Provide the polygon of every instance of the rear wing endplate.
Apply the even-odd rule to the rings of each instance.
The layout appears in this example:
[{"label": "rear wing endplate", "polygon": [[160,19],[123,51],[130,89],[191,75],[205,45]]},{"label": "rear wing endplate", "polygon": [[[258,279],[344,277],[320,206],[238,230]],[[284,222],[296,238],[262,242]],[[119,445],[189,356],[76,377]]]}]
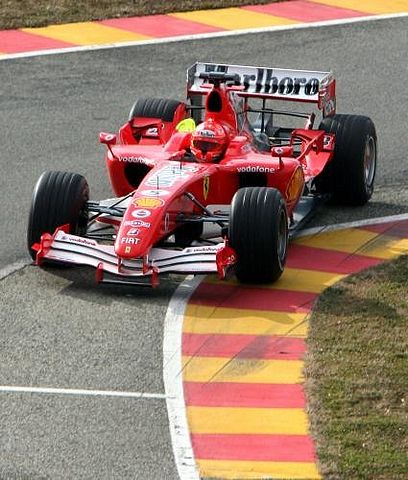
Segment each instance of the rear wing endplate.
[{"label": "rear wing endplate", "polygon": [[208,89],[202,86],[208,82],[199,76],[203,73],[216,72],[237,76],[234,84],[244,87],[240,95],[252,97],[282,99],[286,100],[316,103],[326,116],[335,113],[335,79],[331,72],[296,70],[276,68],[203,63],[197,62],[187,70],[187,88],[188,94],[208,93]]}]

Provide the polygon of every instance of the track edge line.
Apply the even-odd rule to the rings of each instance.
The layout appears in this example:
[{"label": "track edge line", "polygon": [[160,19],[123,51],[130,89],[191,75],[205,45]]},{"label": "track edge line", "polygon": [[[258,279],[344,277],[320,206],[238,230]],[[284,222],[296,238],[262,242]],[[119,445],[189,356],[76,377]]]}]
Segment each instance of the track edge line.
[{"label": "track edge line", "polygon": [[197,275],[193,278],[188,277],[178,287],[171,299],[165,316],[163,346],[163,377],[172,445],[176,466],[181,480],[200,480],[194,456],[187,419],[184,397],[182,371],[182,356],[181,352],[182,340],[182,329],[185,309],[189,299],[202,280],[203,275]]},{"label": "track edge line", "polygon": [[356,228],[368,225],[373,225],[377,224],[395,222],[408,220],[408,213],[404,213],[406,214],[402,214],[380,217],[372,218],[349,222],[335,224],[329,225],[324,225],[301,230],[293,236],[293,239],[299,238],[305,236],[314,235],[320,233],[351,228]]}]

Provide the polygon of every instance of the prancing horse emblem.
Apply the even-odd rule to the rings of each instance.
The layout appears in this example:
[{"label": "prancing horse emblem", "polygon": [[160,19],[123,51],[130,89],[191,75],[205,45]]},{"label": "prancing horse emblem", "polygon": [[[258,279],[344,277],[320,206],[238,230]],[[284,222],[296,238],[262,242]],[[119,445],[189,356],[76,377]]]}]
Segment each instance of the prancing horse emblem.
[{"label": "prancing horse emblem", "polygon": [[209,176],[205,176],[203,179],[203,196],[206,201],[209,193],[210,183],[210,178]]}]

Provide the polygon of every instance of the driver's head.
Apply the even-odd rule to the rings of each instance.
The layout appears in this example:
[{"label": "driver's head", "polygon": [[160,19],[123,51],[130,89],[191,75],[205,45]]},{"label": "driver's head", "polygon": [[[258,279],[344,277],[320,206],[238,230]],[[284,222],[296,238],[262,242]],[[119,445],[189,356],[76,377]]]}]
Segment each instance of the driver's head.
[{"label": "driver's head", "polygon": [[228,145],[228,137],[225,130],[221,124],[211,119],[210,119],[200,124],[192,134],[191,141],[191,150],[199,162],[208,162],[210,163],[220,161]]}]

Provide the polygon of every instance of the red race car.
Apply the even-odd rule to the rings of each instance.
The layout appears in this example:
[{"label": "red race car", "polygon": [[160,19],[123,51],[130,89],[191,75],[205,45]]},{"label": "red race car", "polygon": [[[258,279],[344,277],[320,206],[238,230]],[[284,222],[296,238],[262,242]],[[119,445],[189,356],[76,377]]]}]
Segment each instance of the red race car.
[{"label": "red race car", "polygon": [[[115,198],[90,202],[88,183],[84,177],[76,173],[49,171],[43,173],[35,186],[28,223],[28,249],[35,263],[52,262],[95,266],[97,281],[158,284],[159,274],[166,272],[195,273],[218,272],[222,279],[230,268],[241,282],[274,282],[284,271],[289,233],[300,227],[318,201],[324,199],[343,204],[362,205],[372,196],[376,165],[377,139],[373,122],[366,116],[336,114],[335,81],[332,73],[243,66],[197,63],[187,70],[187,101],[147,98],[137,100],[131,110],[129,119],[116,134],[100,133],[100,142],[107,146],[106,163]],[[307,113],[281,108],[289,100],[304,105],[313,103],[315,112]],[[323,116],[318,128],[314,128],[316,114]]]}]

